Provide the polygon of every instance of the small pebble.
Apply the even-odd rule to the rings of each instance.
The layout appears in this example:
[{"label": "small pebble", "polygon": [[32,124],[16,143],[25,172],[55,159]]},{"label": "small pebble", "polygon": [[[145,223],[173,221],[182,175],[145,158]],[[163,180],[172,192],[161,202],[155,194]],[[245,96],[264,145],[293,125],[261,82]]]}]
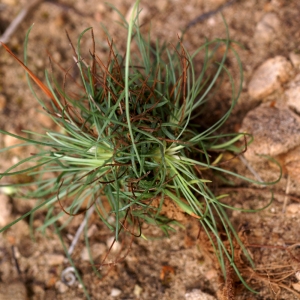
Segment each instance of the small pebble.
[{"label": "small pebble", "polygon": [[[120,242],[116,241],[115,242],[111,250],[113,252],[119,252],[121,250],[121,246]],[[110,237],[106,242],[106,244],[108,248],[109,249],[114,241],[115,239],[115,237]]]},{"label": "small pebble", "polygon": [[193,290],[185,294],[185,300],[216,300],[216,298],[206,293],[205,293],[198,289],[193,289]]},{"label": "small pebble", "polygon": [[300,205],[295,203],[291,203],[293,204],[288,205],[286,209],[286,213],[291,214],[293,215],[298,214],[300,213]]},{"label": "small pebble", "polygon": [[271,42],[271,41],[275,39],[280,29],[280,21],[276,14],[272,12],[268,12],[270,13],[265,14],[261,20],[257,25],[256,28],[254,35],[254,41],[258,44],[267,44]]},{"label": "small pebble", "polygon": [[107,222],[112,225],[115,224],[116,220],[114,216],[110,215],[112,216],[110,216],[107,218]]},{"label": "small pebble", "polygon": [[140,288],[140,286],[136,284],[134,287],[134,289],[133,294],[137,297],[139,298],[143,290],[141,286]]},{"label": "small pebble", "polygon": [[262,99],[273,93],[275,91],[281,89],[282,83],[288,81],[292,74],[293,69],[291,64],[285,57],[281,56],[277,56],[267,60],[260,66],[257,69],[254,73],[250,82],[249,81],[248,90],[249,94],[252,98],[257,100]]},{"label": "small pebble", "polygon": [[212,269],[208,271],[205,273],[206,278],[210,281],[210,280],[217,279],[218,277],[218,272],[214,269]]},{"label": "small pebble", "polygon": [[47,264],[51,266],[59,265],[63,264],[65,256],[61,254],[51,254],[47,255]]},{"label": "small pebble", "polygon": [[300,283],[293,283],[292,285],[293,289],[299,292],[300,292]]},{"label": "small pebble", "polygon": [[289,55],[290,60],[292,63],[294,67],[295,68],[299,69],[300,67],[300,54],[297,53],[297,54],[293,52],[292,51]]},{"label": "small pebble", "polygon": [[119,297],[117,296],[121,295],[122,291],[116,288],[114,288],[111,290],[111,294],[109,294],[113,297]]},{"label": "small pebble", "polygon": [[88,249],[87,247],[84,247],[81,253],[81,259],[84,261],[89,261],[90,259]]},{"label": "small pebble", "polygon": [[69,287],[61,281],[59,280],[55,283],[55,287],[60,294],[66,293],[68,291]]}]

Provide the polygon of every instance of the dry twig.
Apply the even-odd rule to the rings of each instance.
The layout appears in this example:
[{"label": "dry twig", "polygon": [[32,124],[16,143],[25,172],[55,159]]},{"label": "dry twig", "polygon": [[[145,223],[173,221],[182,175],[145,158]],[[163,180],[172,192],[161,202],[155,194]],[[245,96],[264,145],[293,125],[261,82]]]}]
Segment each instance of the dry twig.
[{"label": "dry twig", "polygon": [[[17,29],[22,22],[28,14],[31,11],[44,1],[42,0],[31,0],[33,1],[29,1],[16,17],[10,24],[0,38],[0,41],[3,43],[7,43],[12,35]],[[1,43],[0,46],[1,48]]]}]

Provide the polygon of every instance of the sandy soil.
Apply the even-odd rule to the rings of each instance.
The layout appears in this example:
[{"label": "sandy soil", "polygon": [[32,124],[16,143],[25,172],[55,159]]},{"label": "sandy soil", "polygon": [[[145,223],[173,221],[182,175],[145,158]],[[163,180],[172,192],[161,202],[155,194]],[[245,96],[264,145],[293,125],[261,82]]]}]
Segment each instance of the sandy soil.
[{"label": "sandy soil", "polygon": [[[101,271],[108,276],[99,280],[86,257],[85,241],[82,237],[71,255],[91,299],[204,299],[199,289],[215,298],[224,286],[215,262],[208,254],[209,250],[205,242],[197,239],[199,229],[194,220],[185,223],[185,228],[176,227],[177,231],[166,238],[155,228],[144,228],[144,234],[150,237],[147,241],[142,239],[124,240],[125,246],[118,244],[110,259],[117,258],[120,249],[124,255],[130,247],[129,254],[114,267],[106,267]],[[299,267],[298,250],[300,226],[296,207],[294,212],[282,212],[286,204],[299,204],[298,182],[285,175],[274,190],[274,200],[271,206],[262,212],[253,214],[236,212],[230,213],[233,224],[242,232],[257,265],[257,273],[252,273],[242,264],[247,281],[259,294],[253,294],[242,288],[238,282],[234,285],[236,292],[234,299],[300,299],[300,286],[296,272]],[[34,7],[7,44],[21,59],[23,54],[23,43],[27,29],[34,23],[29,42],[28,61],[30,69],[43,80],[45,67],[49,69],[48,53],[60,64],[67,69],[72,63],[72,54],[64,30],[68,32],[74,42],[85,28],[93,26],[99,55],[104,58],[107,50],[106,38],[100,23],[104,23],[119,49],[125,50],[126,33],[117,23],[120,16],[102,1],[84,0],[60,0],[56,1],[43,1]],[[237,47],[244,69],[244,87],[239,101],[225,129],[237,131],[246,113],[259,105],[261,101],[253,101],[248,94],[247,86],[255,69],[269,58],[279,55],[289,58],[290,53],[299,51],[300,44],[299,23],[300,3],[296,0],[240,0],[223,9],[224,17],[228,25],[231,38],[243,46]],[[83,287],[77,280],[73,286],[66,286],[61,280],[61,272],[70,265],[59,239],[52,228],[47,229],[46,236],[36,232],[34,241],[30,236],[29,220],[25,219],[0,236],[0,299],[86,299]],[[32,96],[27,84],[24,72],[11,56],[0,48],[0,128],[20,134],[23,129],[36,130],[53,126],[47,116],[37,112],[40,108]],[[214,10],[227,2],[222,0],[153,0],[141,1],[143,32],[148,32],[151,24],[152,39],[176,43],[178,35],[194,18]],[[185,33],[184,44],[188,51],[192,52],[204,42],[205,38],[212,39],[226,36],[225,27],[221,16],[218,12],[192,26]],[[264,205],[271,197],[270,190],[247,185],[237,181],[235,187],[229,187],[221,184],[216,185],[220,192],[231,192],[226,202],[241,208],[250,208]],[[112,235],[95,216],[88,227],[91,246],[99,263],[109,248]],[[4,31],[21,9],[27,5],[26,0],[3,0],[0,4],[0,34]],[[217,94],[211,106],[208,122],[220,116],[229,104],[230,90],[224,85]],[[26,212],[35,203],[35,199],[25,202],[11,197],[7,203],[12,208],[8,221]],[[21,150],[0,156],[0,171],[4,170],[25,154]],[[82,220],[78,216],[63,233],[63,238],[68,248]],[[263,162],[256,171],[266,180],[274,178],[277,174],[273,166]],[[129,15],[133,0],[111,0],[124,16]],[[248,169],[237,159],[233,161],[226,167],[252,177]],[[262,30],[257,26],[268,13],[276,16]],[[42,224],[44,211],[35,216],[34,227]],[[1,147],[14,142],[0,135]],[[83,43],[83,49],[89,50],[90,42],[87,38]],[[235,73],[234,61],[228,61],[228,67]],[[292,197],[285,197],[287,183]],[[270,96],[267,101],[276,100],[277,94]],[[189,294],[194,289],[195,298]],[[195,68],[201,70],[201,62]]]}]

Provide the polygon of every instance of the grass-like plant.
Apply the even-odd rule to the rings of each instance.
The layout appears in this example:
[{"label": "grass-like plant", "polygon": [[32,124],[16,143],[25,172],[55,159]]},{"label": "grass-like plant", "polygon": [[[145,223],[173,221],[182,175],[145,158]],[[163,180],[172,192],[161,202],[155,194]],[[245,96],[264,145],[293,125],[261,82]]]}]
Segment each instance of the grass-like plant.
[{"label": "grass-like plant", "polygon": [[[10,184],[18,191],[18,187],[28,187],[27,197],[40,199],[35,208],[0,230],[2,232],[20,220],[35,213],[39,208],[46,207],[47,213],[41,230],[56,223],[66,212],[70,219],[57,230],[61,230],[76,215],[86,211],[93,206],[99,217],[114,232],[117,240],[121,229],[128,230],[124,225],[124,219],[137,229],[142,222],[158,225],[166,232],[171,228],[166,216],[160,212],[166,198],[173,201],[179,210],[198,220],[211,243],[223,274],[226,279],[226,264],[230,264],[244,285],[251,290],[240,274],[235,262],[235,243],[237,242],[252,266],[252,260],[229,220],[225,209],[236,209],[224,204],[221,200],[225,195],[216,196],[208,186],[213,178],[204,178],[205,170],[210,170],[252,181],[225,169],[219,164],[222,152],[231,151],[236,155],[244,150],[235,145],[244,135],[240,134],[220,134],[220,129],[229,116],[238,99],[242,83],[242,68],[237,54],[231,46],[229,37],[207,42],[190,56],[179,39],[176,46],[168,47],[157,42],[155,46],[141,34],[138,22],[138,2],[128,24],[123,17],[123,24],[128,32],[126,55],[120,54],[108,38],[109,53],[106,61],[102,61],[96,54],[94,38],[92,33],[93,45],[88,59],[81,56],[80,42],[82,38],[91,28],[86,29],[79,37],[77,45],[73,50],[81,80],[77,93],[68,93],[46,72],[47,87],[4,45],[5,49],[17,59],[31,77],[51,100],[50,105],[38,99],[61,130],[42,133],[27,132],[28,138],[20,137],[0,129],[0,132],[24,141],[20,146],[36,146],[37,152],[22,160],[1,174],[0,178],[23,174],[31,176],[32,182],[24,184]],[[229,78],[232,88],[232,96],[230,108],[222,118],[209,128],[203,129],[197,123],[204,103],[211,99],[210,93],[217,83],[221,74]],[[240,85],[236,88],[225,62],[229,50],[235,56],[240,68]],[[195,74],[194,59],[200,52],[205,54],[201,74]],[[221,46],[225,49],[221,62],[215,61],[215,54]],[[53,205],[59,201],[61,208],[60,214],[55,214]],[[136,44],[136,52],[130,52],[132,42]],[[107,221],[112,214],[115,219],[114,225]],[[215,72],[212,76],[209,70],[213,64]],[[226,233],[226,243],[219,230]],[[29,39],[27,34],[25,45],[25,50]],[[10,186],[5,183],[1,186]]]}]

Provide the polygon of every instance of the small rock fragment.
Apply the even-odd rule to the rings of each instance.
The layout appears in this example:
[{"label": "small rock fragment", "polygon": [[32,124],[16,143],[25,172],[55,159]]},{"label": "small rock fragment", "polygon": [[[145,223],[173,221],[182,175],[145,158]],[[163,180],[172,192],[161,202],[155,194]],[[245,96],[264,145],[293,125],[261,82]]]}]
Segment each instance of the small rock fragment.
[{"label": "small rock fragment", "polygon": [[256,29],[254,35],[254,41],[258,44],[263,44],[261,43],[267,44],[274,40],[277,35],[278,35],[278,31],[280,30],[280,21],[275,13],[271,12],[270,12],[266,14],[265,14],[261,20],[257,24]]},{"label": "small rock fragment", "polygon": [[27,257],[27,258],[31,256],[34,252],[36,248],[36,246],[32,239],[28,236],[23,236],[25,237],[22,237],[21,241],[18,247],[18,249],[20,253],[23,257]]},{"label": "small rock fragment", "polygon": [[88,248],[86,247],[84,247],[81,253],[81,259],[84,261],[88,261],[90,260],[89,255]]},{"label": "small rock fragment", "polygon": [[298,68],[299,70],[300,66],[300,54],[292,52],[291,52],[289,56],[290,59],[294,67],[294,68]]},{"label": "small rock fragment", "polygon": [[185,294],[185,299],[188,300],[216,300],[216,298],[206,293],[205,293],[198,289],[193,289],[193,290]]},{"label": "small rock fragment", "polygon": [[115,238],[116,237],[111,237],[107,239],[106,244],[108,248],[108,250],[111,246],[114,241],[113,247],[112,245],[111,251],[113,252],[117,252],[121,250],[121,246],[120,242],[116,241],[114,243]]},{"label": "small rock fragment", "polygon": [[282,106],[279,108],[275,107],[271,107],[267,104],[263,104],[248,113],[244,119],[241,127],[240,132],[250,133],[254,138],[254,141],[249,145],[244,157],[250,161],[260,161],[261,159],[260,155],[266,155],[274,157],[275,156],[286,153],[300,144],[300,118],[294,113],[286,107]]},{"label": "small rock fragment", "polygon": [[275,91],[281,89],[281,84],[287,81],[290,77],[292,73],[292,66],[290,62],[286,58],[282,56],[276,56],[276,57],[269,59],[260,66],[254,73],[250,82],[249,81],[248,89],[249,95],[253,98],[257,100],[262,99],[267,96],[271,94]]},{"label": "small rock fragment", "polygon": [[300,292],[300,283],[293,283],[292,285],[293,289],[299,292]]},{"label": "small rock fragment", "polygon": [[[105,244],[101,243],[96,243],[91,246],[91,251],[92,259],[94,259],[94,260],[98,257],[104,253],[108,250]],[[87,261],[91,260],[90,259],[87,246],[86,248],[85,246],[82,251],[81,256],[82,260]]]},{"label": "small rock fragment", "polygon": [[61,281],[59,280],[55,283],[55,287],[60,294],[62,294],[68,291],[69,287]]},{"label": "small rock fragment", "polygon": [[300,113],[300,74],[298,74],[293,81],[290,82],[289,87],[285,92],[285,94],[287,101],[287,105],[299,113]]},{"label": "small rock fragment", "polygon": [[293,215],[298,214],[300,214],[300,205],[296,203],[293,203],[289,205],[286,208],[286,213],[289,214]]},{"label": "small rock fragment", "polygon": [[10,217],[12,210],[12,206],[10,202],[10,200],[8,196],[4,194],[0,194],[0,226],[1,228],[9,223]]},{"label": "small rock fragment", "polygon": [[47,257],[47,264],[51,266],[60,265],[64,262],[64,260],[65,256],[61,254],[49,254]]},{"label": "small rock fragment", "polygon": [[111,295],[113,297],[119,297],[117,296],[121,295],[122,291],[116,288],[112,288],[110,296]]},{"label": "small rock fragment", "polygon": [[133,294],[138,298],[140,298],[141,292],[142,294],[143,288],[142,287],[136,284],[134,287],[134,289]]},{"label": "small rock fragment", "polygon": [[212,280],[218,278],[218,274],[216,270],[214,269],[210,269],[212,270],[207,271],[205,275],[207,276],[205,277],[209,280]]}]

